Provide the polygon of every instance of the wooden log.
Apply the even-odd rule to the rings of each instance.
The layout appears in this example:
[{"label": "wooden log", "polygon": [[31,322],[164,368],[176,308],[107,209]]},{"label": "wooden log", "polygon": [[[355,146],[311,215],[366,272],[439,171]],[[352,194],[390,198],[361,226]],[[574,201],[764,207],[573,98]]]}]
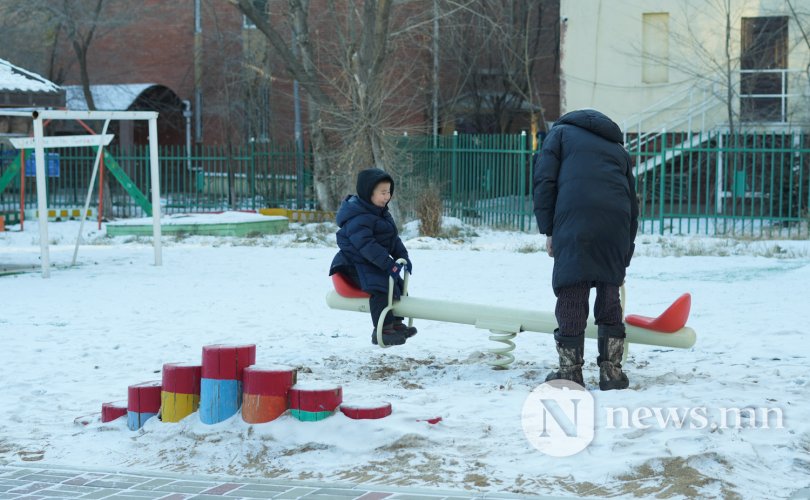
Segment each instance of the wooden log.
[{"label": "wooden log", "polygon": [[203,347],[202,378],[225,380],[237,380],[242,381],[244,368],[249,366],[255,364],[256,354],[256,348],[255,344],[248,344],[246,345],[212,345]]},{"label": "wooden log", "polygon": [[288,397],[290,388],[296,383],[297,373],[294,368],[283,366],[263,367],[251,366],[244,369],[242,415],[244,421],[250,423],[262,423],[276,419],[288,409]]},{"label": "wooden log", "polygon": [[342,401],[342,387],[338,385],[311,382],[304,384],[298,383],[290,389],[289,398],[289,402],[291,414],[300,420],[307,421],[312,421],[321,420],[333,414]]},{"label": "wooden log", "polygon": [[128,401],[127,405],[128,413],[128,428],[131,430],[136,430],[142,427],[146,420],[158,414],[160,410],[162,386],[160,381],[152,381],[128,386]]},{"label": "wooden log", "polygon": [[199,404],[199,417],[201,422],[207,424],[213,424],[221,422],[229,418],[237,413],[242,403],[242,395],[241,382],[237,380],[223,380],[204,378],[201,381],[201,392]]},{"label": "wooden log", "polygon": [[101,413],[101,422],[103,423],[110,422],[128,414],[128,401],[122,401],[120,401],[103,403]]},{"label": "wooden log", "polygon": [[349,418],[356,419],[377,419],[389,416],[392,412],[392,407],[390,403],[386,402],[380,403],[341,403],[340,407],[340,411]]},{"label": "wooden log", "polygon": [[161,403],[161,419],[165,422],[178,422],[197,410],[199,405],[201,385],[201,365],[185,363],[165,363],[163,369]]},{"label": "wooden log", "polygon": [[200,419],[203,423],[210,424],[221,422],[237,413],[242,403],[242,383],[244,369],[255,363],[255,343],[244,345],[212,345],[203,347],[202,375],[199,408]]}]

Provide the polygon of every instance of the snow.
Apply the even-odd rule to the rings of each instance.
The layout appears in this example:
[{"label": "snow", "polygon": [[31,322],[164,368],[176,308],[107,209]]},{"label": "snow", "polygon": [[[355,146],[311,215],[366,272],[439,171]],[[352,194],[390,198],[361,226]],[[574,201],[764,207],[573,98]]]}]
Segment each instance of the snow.
[{"label": "snow", "polygon": [[61,88],[52,82],[37,74],[16,66],[5,60],[0,59],[0,90],[6,91],[59,93]]},{"label": "snow", "polygon": [[[571,457],[552,458],[533,448],[523,433],[521,417],[523,403],[556,364],[552,335],[525,332],[516,336],[516,360],[507,371],[488,367],[489,332],[462,325],[416,320],[419,333],[405,345],[383,349],[370,344],[371,324],[368,315],[328,309],[323,299],[330,288],[327,270],[335,249],[333,224],[293,224],[286,234],[243,238],[166,236],[163,241],[163,266],[154,267],[151,237],[108,237],[93,224],[85,225],[78,267],[69,268],[78,222],[49,223],[52,269],[50,280],[36,272],[0,276],[0,381],[0,460],[42,459],[43,463],[280,478],[330,480],[580,496],[629,496],[778,498],[810,486],[810,341],[810,241],[802,240],[762,241],[680,236],[640,236],[627,280],[627,313],[657,315],[683,292],[692,292],[692,312],[688,325],[697,331],[697,345],[685,350],[632,344],[625,367],[632,385],[625,391],[599,392],[595,341],[586,341],[585,383],[596,404],[595,438],[585,450]],[[109,423],[74,424],[76,418],[99,412],[102,403],[124,399],[129,385],[160,378],[162,364],[169,362],[199,363],[205,344],[256,344],[256,366],[288,365],[298,370],[298,383],[341,385],[345,401],[390,401],[393,415],[377,420],[351,420],[339,412],[320,422],[301,422],[288,415],[264,424],[245,424],[238,415],[212,426],[201,423],[196,413],[174,425],[150,418],[139,432],[128,431],[125,418]],[[412,296],[549,311],[555,308],[550,286],[552,262],[545,254],[543,236],[467,227],[449,220],[447,238],[419,237],[413,222],[402,230],[415,266],[410,288]],[[39,248],[37,222],[28,220],[23,233],[16,225],[0,235],[0,265],[37,265]],[[734,420],[734,410],[748,408],[767,418]]]},{"label": "snow", "polygon": [[[146,90],[157,84],[149,83],[143,83],[141,84],[117,84],[91,85],[90,89],[97,110],[110,111],[128,110],[137,98]],[[80,111],[84,111],[88,109],[87,103],[81,86],[77,85],[64,86],[66,93],[66,105],[69,110]]]},{"label": "snow", "polygon": [[[213,224],[252,222],[261,222],[271,220],[282,220],[287,218],[282,216],[267,216],[251,212],[225,211],[226,212],[215,214],[208,213],[194,214],[173,214],[165,216],[161,219],[161,225]],[[152,225],[153,222],[151,217],[122,219],[109,223],[112,225],[120,226],[143,225]]]}]

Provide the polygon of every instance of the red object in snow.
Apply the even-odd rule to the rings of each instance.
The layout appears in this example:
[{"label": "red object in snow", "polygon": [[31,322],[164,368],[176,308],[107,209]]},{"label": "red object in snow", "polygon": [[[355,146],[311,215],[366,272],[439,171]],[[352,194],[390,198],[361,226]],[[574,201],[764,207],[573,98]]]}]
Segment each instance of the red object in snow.
[{"label": "red object in snow", "polygon": [[296,384],[297,376],[297,372],[295,368],[287,367],[264,367],[250,366],[243,371],[243,393],[247,394],[273,396],[282,396],[287,398],[291,387]]},{"label": "red object in snow", "polygon": [[685,293],[675,300],[672,305],[665,310],[662,314],[655,318],[639,315],[627,315],[624,321],[628,324],[662,333],[673,333],[679,330],[685,326],[691,309],[691,294]]},{"label": "red object in snow", "polygon": [[290,389],[289,396],[289,405],[290,409],[311,412],[335,411],[342,401],[342,387],[338,385],[326,387],[313,387],[301,384],[297,384]]},{"label": "red object in snow", "polygon": [[255,364],[256,354],[256,348],[255,344],[248,344],[246,345],[212,345],[203,347],[202,364],[202,378],[225,380],[235,380],[242,381],[243,377],[243,370],[248,366]]},{"label": "red object in snow", "polygon": [[421,422],[426,422],[430,424],[436,424],[442,421],[442,416],[432,418],[428,419],[419,419],[416,421]]},{"label": "red object in snow", "polygon": [[197,364],[181,363],[165,363],[162,368],[162,391],[167,392],[181,394],[194,394],[199,395],[201,390],[201,365]]},{"label": "red object in snow", "polygon": [[128,401],[119,401],[115,402],[102,403],[101,418],[101,422],[104,423],[112,421],[120,417],[127,415],[128,407]]},{"label": "red object in snow", "polygon": [[127,409],[131,412],[155,414],[159,412],[161,404],[161,395],[162,387],[160,381],[151,381],[128,386],[128,400]]},{"label": "red object in snow", "polygon": [[356,419],[377,419],[389,416],[392,412],[392,407],[390,403],[385,402],[379,404],[369,405],[340,404],[340,411],[349,418]]}]

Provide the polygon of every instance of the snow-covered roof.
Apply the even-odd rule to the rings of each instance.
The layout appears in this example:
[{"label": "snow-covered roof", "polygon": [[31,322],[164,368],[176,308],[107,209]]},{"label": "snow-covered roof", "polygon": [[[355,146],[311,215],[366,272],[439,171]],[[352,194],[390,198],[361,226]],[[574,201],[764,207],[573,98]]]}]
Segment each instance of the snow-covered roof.
[{"label": "snow-covered roof", "polygon": [[0,59],[0,91],[48,93],[59,93],[61,89],[59,86],[39,75],[16,66],[5,60]]},{"label": "snow-covered roof", "polygon": [[[94,100],[96,109],[104,111],[120,111],[127,110],[142,93],[149,88],[157,84],[151,83],[144,83],[142,84],[117,84],[91,85],[90,89]],[[81,86],[77,85],[65,86],[66,94],[66,105],[69,110],[83,111],[88,109],[87,103]]]}]

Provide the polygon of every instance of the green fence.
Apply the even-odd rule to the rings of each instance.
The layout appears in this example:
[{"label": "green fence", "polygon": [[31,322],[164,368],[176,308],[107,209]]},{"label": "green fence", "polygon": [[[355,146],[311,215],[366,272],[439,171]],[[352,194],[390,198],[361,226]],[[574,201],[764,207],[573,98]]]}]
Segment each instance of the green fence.
[{"label": "green fence", "polygon": [[633,153],[640,209],[642,233],[708,234],[759,237],[807,237],[810,200],[810,151],[807,135],[786,133],[752,133],[731,135],[727,133],[675,134],[661,136],[655,144],[648,144],[644,150]]},{"label": "green fence", "polygon": [[[701,134],[666,134],[632,152],[637,183],[642,234],[711,234],[758,237],[808,237],[810,195],[810,138],[797,133],[733,134],[708,132]],[[527,231],[537,230],[532,210],[532,147],[527,135],[454,135],[437,137],[403,136],[394,141],[398,166],[400,195],[416,193],[432,185],[440,191],[445,214],[475,225]],[[161,196],[164,213],[251,210],[266,207],[317,208],[312,183],[312,159],[309,150],[297,155],[293,145],[251,144],[238,148],[216,147],[195,147],[188,156],[182,147],[160,147]],[[108,181],[114,217],[137,217],[147,214],[135,191],[149,201],[148,149],[108,149],[105,158],[114,173],[122,173],[128,182]],[[52,208],[78,208],[83,206],[95,156],[91,148],[58,149],[59,167],[48,179],[48,205]],[[5,151],[0,156],[0,186],[0,212],[19,212],[20,194],[20,175],[10,175],[17,151]],[[27,210],[37,207],[34,177],[25,181],[25,203]],[[403,214],[410,219],[415,213],[415,205],[403,203]],[[97,189],[93,190],[91,206],[97,207]],[[305,172],[299,187],[298,166]]]},{"label": "green fence", "polygon": [[[314,208],[312,184],[311,154],[307,151],[297,154],[293,145],[250,144],[239,148],[198,146],[188,155],[184,147],[163,147],[159,148],[161,195],[163,213],[198,212],[211,212],[227,210],[253,210],[266,207]],[[148,212],[132,191],[141,192],[147,202],[151,202],[148,146],[124,150],[114,147],[105,149],[105,160],[109,192],[104,199],[112,203],[111,212],[114,217],[143,217]],[[89,147],[53,149],[48,151],[58,155],[58,175],[49,175],[47,183],[48,203],[49,208],[78,208],[84,205],[95,159],[95,150]],[[0,185],[0,212],[19,212],[21,189],[20,175],[15,175],[6,186]],[[24,180],[25,185],[23,189],[26,211],[36,209],[36,194],[35,177],[31,176]],[[13,165],[17,151],[0,151],[0,176]],[[298,192],[297,168],[299,161],[304,170],[302,193]],[[91,207],[98,207],[98,179],[91,195]],[[120,180],[110,179],[115,171],[123,173],[129,189]]]},{"label": "green fence", "polygon": [[[410,171],[403,177],[402,184],[413,193],[431,186],[438,188],[444,203],[444,213],[470,224],[521,230],[527,230],[533,225],[531,170],[533,153],[530,139],[525,135],[458,135],[435,137],[413,136],[403,137],[397,145],[404,165],[409,165]],[[407,215],[414,216],[413,209]]]}]

